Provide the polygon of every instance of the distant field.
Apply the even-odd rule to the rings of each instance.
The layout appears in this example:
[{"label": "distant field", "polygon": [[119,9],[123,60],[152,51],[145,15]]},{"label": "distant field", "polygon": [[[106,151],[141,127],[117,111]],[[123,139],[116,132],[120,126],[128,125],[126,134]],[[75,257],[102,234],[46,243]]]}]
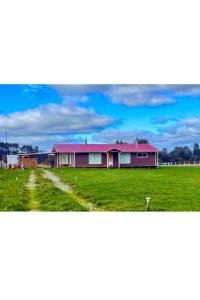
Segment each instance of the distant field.
[{"label": "distant field", "polygon": [[[49,171],[55,174],[60,178],[62,183],[66,183],[71,188],[72,192],[68,193],[61,190],[50,180],[43,177],[44,173],[42,169],[30,170],[26,170],[22,172],[9,170],[0,170],[0,211],[102,211],[146,211],[146,196],[151,197],[150,206],[150,211],[200,211],[200,167],[172,167],[163,167],[159,169],[74,169],[49,169]],[[35,179],[34,187],[31,191],[27,186],[31,173],[34,173]]]}]

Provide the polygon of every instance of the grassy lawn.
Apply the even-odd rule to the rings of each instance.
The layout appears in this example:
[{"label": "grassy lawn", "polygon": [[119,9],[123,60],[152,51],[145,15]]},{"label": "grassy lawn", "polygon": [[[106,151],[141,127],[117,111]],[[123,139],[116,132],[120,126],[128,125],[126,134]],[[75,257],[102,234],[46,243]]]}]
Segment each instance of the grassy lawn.
[{"label": "grassy lawn", "polygon": [[64,193],[58,189],[54,187],[50,181],[42,177],[42,170],[37,169],[36,172],[37,177],[36,186],[37,187],[35,191],[34,192],[35,200],[38,204],[38,210],[45,211],[85,211],[86,209],[73,199],[73,198],[70,194],[66,193]]},{"label": "grassy lawn", "polygon": [[[0,211],[63,211],[86,211],[86,208],[76,201],[75,197],[56,189],[50,181],[42,177],[42,170],[38,169],[33,169],[35,170],[28,169],[22,172],[15,170],[0,169]],[[31,191],[27,188],[27,182],[28,184],[30,173],[34,171],[36,178],[36,188]]]},{"label": "grassy lawn", "polygon": [[[146,196],[151,196],[150,207],[150,211],[200,211],[200,167],[165,167],[158,169],[115,169],[111,170],[103,169],[51,169],[50,171],[59,176],[63,182],[70,184],[74,192],[72,193],[66,193],[56,188],[50,180],[43,177],[42,169],[26,170],[22,172],[10,170],[0,170],[0,211],[28,211],[32,210],[45,211],[85,211],[89,210],[110,211],[146,211]],[[36,185],[34,189],[30,191],[27,187],[30,172],[34,172],[36,177]]]},{"label": "grassy lawn", "polygon": [[151,197],[150,207],[152,211],[200,211],[200,167],[187,167],[183,168],[177,167],[167,168],[163,168],[157,169],[116,169],[112,170],[102,169],[51,169],[54,173],[60,176],[62,180],[71,184],[78,195],[87,199],[97,207],[107,211],[144,211],[146,203],[145,199],[147,195]]},{"label": "grassy lawn", "polygon": [[28,209],[29,194],[27,189],[25,185],[27,183],[30,172],[30,170],[26,170],[22,172],[20,172],[17,170],[7,170],[1,169],[0,172],[0,211],[27,211]]}]

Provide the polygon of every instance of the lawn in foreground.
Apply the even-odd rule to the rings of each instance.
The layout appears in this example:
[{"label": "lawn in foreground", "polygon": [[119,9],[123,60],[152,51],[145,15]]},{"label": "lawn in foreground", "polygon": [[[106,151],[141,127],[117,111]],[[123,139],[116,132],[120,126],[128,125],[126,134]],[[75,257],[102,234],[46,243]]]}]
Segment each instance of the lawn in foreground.
[{"label": "lawn in foreground", "polygon": [[22,172],[18,170],[13,170],[1,169],[0,172],[0,211],[27,211],[28,209],[29,193],[26,187],[27,181],[28,183],[28,178],[30,174],[30,170],[26,170]]},{"label": "lawn in foreground", "polygon": [[[0,211],[86,211],[86,209],[76,201],[74,199],[70,194],[61,191],[53,186],[52,182],[46,179],[42,175],[44,170],[40,169],[27,169],[23,171],[16,170],[0,169]],[[30,190],[27,185],[29,181],[29,175],[34,172],[36,179],[36,184],[35,188]]]},{"label": "lawn in foreground", "polygon": [[37,204],[37,209],[41,211],[56,211],[60,212],[63,211],[86,211],[86,209],[76,201],[75,202],[71,194],[67,193],[65,193],[54,187],[51,181],[43,177],[43,170],[39,169],[37,169],[36,171],[35,169],[36,177],[36,188],[34,191],[34,197]]},{"label": "lawn in foreground", "polygon": [[53,172],[60,176],[63,181],[70,183],[77,194],[87,199],[96,206],[106,211],[145,211],[146,207],[146,195],[151,197],[150,209],[153,211],[200,211],[200,167],[163,167],[159,169],[114,169],[110,170],[104,169],[52,169]]}]

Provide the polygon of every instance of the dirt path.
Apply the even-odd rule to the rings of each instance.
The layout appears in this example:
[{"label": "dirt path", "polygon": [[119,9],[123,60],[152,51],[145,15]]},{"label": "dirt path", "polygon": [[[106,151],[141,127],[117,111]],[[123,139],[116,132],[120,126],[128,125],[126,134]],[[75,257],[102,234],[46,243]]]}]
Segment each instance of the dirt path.
[{"label": "dirt path", "polygon": [[44,170],[44,176],[47,180],[48,179],[53,182],[54,186],[64,192],[68,193],[72,193],[72,190],[69,185],[65,184],[60,181],[60,178],[49,171],[48,170]]},{"label": "dirt path", "polygon": [[36,187],[36,177],[34,172],[31,172],[30,177],[29,175],[29,180],[26,186],[29,190],[34,190]]},{"label": "dirt path", "polygon": [[44,170],[43,172],[43,176],[51,181],[52,181],[53,185],[57,188],[66,193],[70,193],[70,195],[74,201],[78,202],[78,203],[84,207],[89,211],[95,211],[97,210],[93,204],[75,194],[73,190],[68,184],[61,182],[60,178],[58,176],[47,170]]},{"label": "dirt path", "polygon": [[34,172],[35,171],[31,172],[31,175],[30,173],[28,184],[27,182],[26,186],[28,189],[30,193],[30,198],[29,205],[30,211],[39,211],[38,206],[37,200],[36,202],[34,195],[34,192],[36,188],[36,176]]}]

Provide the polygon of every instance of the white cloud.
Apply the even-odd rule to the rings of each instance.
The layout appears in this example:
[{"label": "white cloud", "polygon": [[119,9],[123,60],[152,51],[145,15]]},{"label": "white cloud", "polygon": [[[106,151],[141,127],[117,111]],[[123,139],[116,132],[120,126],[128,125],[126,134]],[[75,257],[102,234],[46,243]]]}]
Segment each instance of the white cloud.
[{"label": "white cloud", "polygon": [[170,104],[176,103],[176,96],[181,96],[200,97],[200,85],[195,85],[187,84],[189,85],[173,84],[169,85],[165,84],[160,85],[152,84],[122,84],[124,85],[117,84],[114,85],[53,85],[52,87],[58,91],[62,96],[70,95],[74,95],[76,96],[81,95],[85,95],[94,92],[99,92],[108,95],[113,103],[121,103],[129,107],[144,106],[151,106],[155,107]]},{"label": "white cloud", "polygon": [[175,103],[175,99],[172,97],[166,96],[164,86],[158,85],[113,85],[110,90],[109,92],[112,98],[113,103],[121,103],[125,105],[130,107],[143,106],[153,106],[153,107]]},{"label": "white cloud", "polygon": [[58,93],[64,97],[68,96],[70,94],[75,96],[88,94],[94,92],[100,92],[105,94],[109,96],[113,103],[121,103],[129,107],[142,106],[158,106],[162,105],[171,104],[176,100],[163,94],[165,91],[164,85],[55,85],[51,86],[58,91]]},{"label": "white cloud", "polygon": [[0,114],[0,127],[4,132],[8,131],[9,135],[14,136],[36,136],[48,134],[50,135],[55,134],[77,134],[97,131],[105,128],[115,122],[115,119],[107,115],[99,115],[91,108],[88,109],[73,105],[69,105],[65,102],[62,104],[50,104],[38,107],[34,109],[30,109],[25,111],[8,114]]},{"label": "white cloud", "polygon": [[193,118],[189,119],[184,119],[179,123],[182,125],[189,127],[199,126],[200,128],[200,118]]},{"label": "white cloud", "polygon": [[146,99],[142,96],[134,99],[133,96],[130,95],[128,98],[120,99],[122,98],[114,98],[113,101],[115,103],[122,103],[129,107],[144,106],[158,106],[170,104],[175,103],[175,100],[167,97],[150,97]]}]

